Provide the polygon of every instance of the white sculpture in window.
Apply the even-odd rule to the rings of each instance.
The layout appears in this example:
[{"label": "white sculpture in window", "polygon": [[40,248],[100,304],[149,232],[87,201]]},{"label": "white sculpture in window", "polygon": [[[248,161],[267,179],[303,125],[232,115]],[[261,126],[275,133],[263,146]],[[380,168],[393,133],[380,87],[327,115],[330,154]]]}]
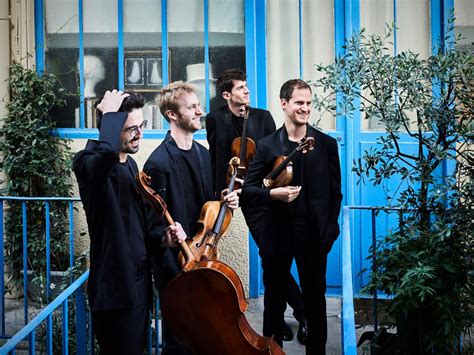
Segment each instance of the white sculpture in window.
[{"label": "white sculpture in window", "polygon": [[[205,113],[210,109],[206,106],[205,69],[205,63],[198,63],[196,64],[191,64],[186,67],[187,75],[187,82],[195,85],[197,90],[197,95],[199,99],[201,107]],[[212,66],[209,62],[209,101],[216,96],[216,80],[212,78]]]},{"label": "white sculpture in window", "polygon": [[98,82],[102,81],[105,77],[105,68],[102,61],[96,56],[92,55],[84,55],[84,98],[91,98],[96,97],[95,88]]}]

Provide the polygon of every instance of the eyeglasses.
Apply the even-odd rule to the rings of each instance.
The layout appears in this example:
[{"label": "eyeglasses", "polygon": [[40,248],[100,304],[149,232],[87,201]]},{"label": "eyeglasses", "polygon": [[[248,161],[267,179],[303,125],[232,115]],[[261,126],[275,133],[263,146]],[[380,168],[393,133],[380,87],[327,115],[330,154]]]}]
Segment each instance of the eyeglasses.
[{"label": "eyeglasses", "polygon": [[147,125],[147,120],[145,120],[138,126],[133,126],[126,129],[124,129],[121,131],[129,133],[130,137],[133,137],[138,134],[139,131],[143,131],[144,127],[145,129]]}]

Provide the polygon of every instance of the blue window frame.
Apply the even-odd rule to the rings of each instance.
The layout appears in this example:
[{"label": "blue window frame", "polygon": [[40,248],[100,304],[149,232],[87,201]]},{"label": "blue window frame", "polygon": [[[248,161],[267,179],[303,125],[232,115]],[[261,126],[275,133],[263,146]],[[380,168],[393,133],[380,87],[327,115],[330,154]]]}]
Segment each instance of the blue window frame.
[{"label": "blue window frame", "polygon": [[[201,90],[201,104],[208,111],[224,103],[216,92],[214,77],[224,70],[233,67],[246,68],[246,48],[256,50],[253,37],[244,35],[244,11],[255,4],[253,0],[224,1],[204,0],[174,2],[165,0],[142,2],[141,8],[133,7],[133,0],[108,0],[107,5],[86,0],[65,3],[54,0],[36,0],[35,5],[35,17],[37,52],[36,61],[38,72],[47,71],[57,75],[61,82],[70,82],[68,89],[73,92],[77,91],[80,95],[68,102],[68,108],[57,113],[59,134],[71,138],[97,138],[98,134],[95,124],[93,105],[95,97],[91,93],[99,95],[107,89],[115,87],[121,90],[134,90],[143,94],[151,105],[158,89],[171,81],[180,80],[192,82]],[[153,123],[153,129],[145,130],[145,139],[163,139],[169,124],[161,116],[157,107],[153,107],[153,114],[160,118],[147,121]],[[95,82],[108,80],[108,84],[99,90],[89,90],[91,66],[101,66]],[[53,15],[50,9],[53,5],[67,11],[55,8],[54,15],[61,17],[61,21],[48,21]],[[196,134],[196,139],[205,139],[204,130]],[[149,20],[140,25],[140,16]],[[154,12],[152,17],[146,13],[150,8]],[[254,27],[246,21],[245,29]],[[132,27],[140,34],[143,39],[138,38]],[[255,73],[251,73],[249,81],[254,79]],[[186,11],[178,11],[181,5]],[[154,27],[151,32],[145,27]],[[150,73],[155,76],[153,82]],[[50,23],[55,22],[56,27]]]}]

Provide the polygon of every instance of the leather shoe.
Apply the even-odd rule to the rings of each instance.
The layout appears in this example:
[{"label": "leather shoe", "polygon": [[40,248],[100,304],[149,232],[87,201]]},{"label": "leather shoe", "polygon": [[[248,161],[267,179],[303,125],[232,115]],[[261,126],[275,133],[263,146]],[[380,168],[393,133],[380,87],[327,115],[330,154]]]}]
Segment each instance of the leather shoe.
[{"label": "leather shoe", "polygon": [[283,323],[283,328],[282,337],[283,341],[292,341],[294,337],[293,331],[291,329],[285,321]]},{"label": "leather shoe", "polygon": [[307,341],[308,331],[307,323],[306,319],[303,319],[300,323],[299,321],[299,326],[297,334],[297,338],[299,342],[303,345],[306,345]]}]

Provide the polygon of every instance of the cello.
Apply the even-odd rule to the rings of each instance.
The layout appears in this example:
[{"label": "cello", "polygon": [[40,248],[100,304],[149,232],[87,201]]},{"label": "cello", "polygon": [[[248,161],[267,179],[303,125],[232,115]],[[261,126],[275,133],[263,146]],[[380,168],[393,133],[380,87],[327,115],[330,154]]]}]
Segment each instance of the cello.
[{"label": "cello", "polygon": [[292,161],[298,153],[305,154],[309,151],[314,149],[315,138],[311,137],[305,137],[300,141],[298,142],[298,146],[287,156],[280,156],[276,158],[272,171],[264,178],[263,183],[263,187],[271,189],[277,187],[286,186],[290,184],[293,176]]},{"label": "cello", "polygon": [[[199,261],[206,259],[218,259],[219,257],[217,246],[220,239],[226,232],[230,225],[232,218],[232,213],[228,208],[224,202],[218,201],[209,201],[204,204],[201,210],[200,216],[198,222],[199,227],[195,236],[185,241],[195,259]],[[235,181],[238,174],[238,168],[240,165],[240,159],[234,156],[229,163],[229,169],[231,176],[228,187],[229,193],[233,191],[235,186]],[[180,253],[178,260],[183,267],[186,263],[186,259],[184,255]]]},{"label": "cello", "polygon": [[[193,256],[186,243],[182,242],[179,246],[187,262],[180,273],[167,285],[161,298],[161,310],[164,320],[175,336],[190,346],[194,354],[205,355],[221,354],[226,355],[281,355],[285,354],[273,338],[264,337],[257,334],[249,324],[244,313],[248,306],[243,287],[239,277],[231,267],[217,260],[205,260],[197,261]],[[168,224],[175,224],[168,212],[164,200],[150,187],[151,179],[142,171],[137,177],[139,188],[144,197],[151,203],[152,207],[158,215],[164,216]]]},{"label": "cello", "polygon": [[[244,119],[241,137],[238,137],[234,139],[231,145],[231,157],[239,157],[239,163],[237,175],[238,179],[244,180],[247,175],[250,162],[254,155],[256,151],[256,144],[251,138],[247,137],[247,128],[249,111],[249,107],[245,105],[240,111],[240,116]],[[227,176],[227,182],[228,184],[232,176],[232,170],[229,169]],[[240,183],[236,181],[236,190],[242,187]]]}]

